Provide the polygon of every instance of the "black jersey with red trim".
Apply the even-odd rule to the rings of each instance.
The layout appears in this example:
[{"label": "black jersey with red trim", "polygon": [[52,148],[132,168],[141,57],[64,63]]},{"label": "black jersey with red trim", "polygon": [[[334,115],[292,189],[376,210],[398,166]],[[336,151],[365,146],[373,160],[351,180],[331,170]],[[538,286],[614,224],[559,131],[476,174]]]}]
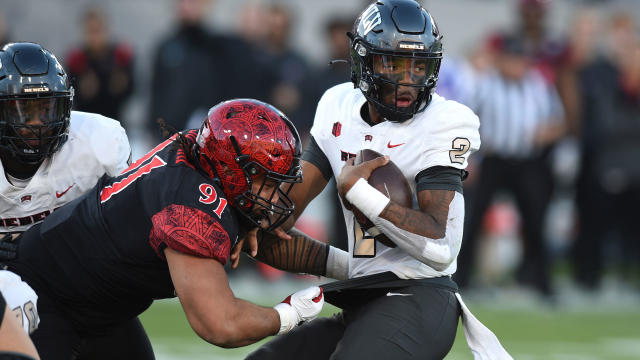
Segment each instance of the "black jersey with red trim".
[{"label": "black jersey with red trim", "polygon": [[[238,223],[217,182],[192,166],[174,136],[157,147],[116,177],[103,176],[92,190],[54,212],[42,224],[23,234],[18,260],[9,267],[22,276],[37,292],[45,294],[84,331],[90,331],[94,328],[108,326],[141,313],[156,299],[174,297],[174,289],[163,250],[167,247],[186,254],[214,259],[225,264],[238,235]],[[186,134],[188,141],[193,142],[196,132],[192,130]]]}]

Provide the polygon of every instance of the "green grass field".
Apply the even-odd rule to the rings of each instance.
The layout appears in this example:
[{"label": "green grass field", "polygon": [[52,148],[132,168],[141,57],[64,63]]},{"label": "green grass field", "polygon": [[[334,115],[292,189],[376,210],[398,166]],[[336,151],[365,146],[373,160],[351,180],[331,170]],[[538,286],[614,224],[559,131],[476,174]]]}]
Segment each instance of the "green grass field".
[{"label": "green grass field", "polygon": [[[493,331],[515,359],[590,360],[600,359],[613,360],[623,360],[640,359],[640,303],[620,304],[595,301],[577,306],[564,305],[555,307],[545,306],[535,302],[501,298],[497,301],[481,301],[466,299],[467,304],[477,318]],[[237,349],[222,349],[202,341],[191,329],[177,300],[158,301],[141,316],[159,360],[180,359],[241,359],[260,344]],[[276,303],[273,293],[288,294],[286,286],[276,286],[265,296],[260,288],[250,291],[234,290],[238,296],[263,305],[272,305]],[[465,341],[463,332],[460,326],[454,346],[447,359],[473,359]],[[328,316],[337,311],[335,307],[326,305],[321,316]],[[309,285],[296,282],[291,288],[299,289]]]}]

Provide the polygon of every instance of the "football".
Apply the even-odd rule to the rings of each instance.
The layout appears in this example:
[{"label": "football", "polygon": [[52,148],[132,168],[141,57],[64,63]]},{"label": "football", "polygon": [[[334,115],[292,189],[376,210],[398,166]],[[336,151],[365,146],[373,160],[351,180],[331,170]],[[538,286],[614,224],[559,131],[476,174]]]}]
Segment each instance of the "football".
[{"label": "football", "polygon": [[[390,160],[387,164],[374,170],[368,180],[368,183],[400,206],[411,208],[413,204],[413,196],[409,185],[404,175],[397,165]],[[375,240],[380,242],[389,247],[396,247],[396,245],[384,234],[377,229],[370,220],[363,215],[355,206],[352,210],[358,222],[364,230],[374,237]],[[379,157],[383,155],[373,150],[367,149],[362,149],[356,155],[354,165]]]}]

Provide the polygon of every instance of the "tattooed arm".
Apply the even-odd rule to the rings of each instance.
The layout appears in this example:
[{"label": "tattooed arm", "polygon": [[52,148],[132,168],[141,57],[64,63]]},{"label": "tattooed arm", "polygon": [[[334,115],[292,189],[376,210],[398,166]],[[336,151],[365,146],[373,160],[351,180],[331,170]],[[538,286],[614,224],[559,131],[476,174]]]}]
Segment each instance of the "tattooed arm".
[{"label": "tattooed arm", "polygon": [[415,258],[440,272],[446,270],[453,262],[457,256],[461,245],[464,216],[464,200],[461,194],[453,190],[439,190],[427,188],[418,192],[418,202],[421,210],[415,210],[398,205],[389,199],[365,181],[374,169],[385,164],[389,158],[379,157],[355,166],[353,161],[347,161],[337,179],[337,186],[340,195],[358,209],[373,222],[375,226],[399,247]]},{"label": "tattooed arm", "polygon": [[415,258],[428,265],[437,271],[445,271],[456,258],[461,246],[464,217],[464,201],[461,194],[450,190],[423,190],[418,193],[419,211],[402,207],[390,201],[378,217],[372,220],[375,226],[386,235],[397,245]]},{"label": "tattooed arm", "polygon": [[387,220],[399,228],[415,234],[434,239],[441,238],[445,236],[450,204],[456,192],[447,190],[424,190],[418,193],[418,202],[420,207],[420,211],[403,207],[391,201],[387,207],[380,213],[379,217]]},{"label": "tattooed arm", "polygon": [[291,240],[286,240],[273,233],[268,233],[261,231],[258,233],[259,241],[259,250],[256,259],[284,271],[299,273],[304,273],[321,276],[325,276],[337,279],[346,279],[347,275],[348,261],[348,253],[314,239],[303,233],[297,229],[293,228],[287,233],[291,236]]}]

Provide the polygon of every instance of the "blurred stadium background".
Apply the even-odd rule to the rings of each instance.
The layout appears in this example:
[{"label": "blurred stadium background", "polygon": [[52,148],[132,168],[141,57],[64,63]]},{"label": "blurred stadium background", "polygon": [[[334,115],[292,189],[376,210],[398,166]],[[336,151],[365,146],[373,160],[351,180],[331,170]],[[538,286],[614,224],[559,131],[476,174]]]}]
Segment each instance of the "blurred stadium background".
[{"label": "blurred stadium background", "polygon": [[[569,67],[570,89],[558,87],[565,107],[566,131],[554,142],[549,160],[553,168],[553,193],[545,215],[544,238],[553,288],[551,293],[541,293],[516,276],[526,252],[519,227],[522,221],[512,195],[499,193],[485,214],[472,278],[462,292],[472,312],[495,332],[516,359],[640,359],[640,247],[637,216],[640,182],[640,104],[640,43],[637,24],[640,19],[640,2],[636,0],[545,0],[544,29],[549,38],[555,38],[572,60],[555,68],[559,73]],[[34,41],[53,51],[69,67],[75,67],[76,99],[99,88],[100,74],[114,72],[123,62],[131,68],[120,97],[110,105],[129,133],[136,159],[146,152],[160,136],[154,131],[154,96],[171,96],[171,89],[154,89],[154,58],[158,44],[175,30],[178,6],[199,7],[206,32],[221,34],[247,54],[246,59],[236,56],[238,49],[212,54],[229,60],[234,69],[222,68],[213,70],[234,73],[204,86],[214,93],[208,107],[229,96],[255,96],[283,107],[304,134],[312,120],[315,102],[327,84],[327,63],[339,49],[331,48],[326,26],[352,22],[368,1],[209,0],[0,0],[0,41]],[[520,5],[537,0],[430,0],[421,2],[433,14],[444,36],[445,60],[438,91],[465,102],[484,67],[495,35],[520,28]],[[177,300],[163,300],[153,305],[142,317],[159,359],[240,359],[256,346],[225,351],[205,343],[190,329]],[[589,112],[588,80],[602,57],[621,70],[631,122],[612,132],[625,135],[623,140],[612,136],[603,143],[618,142],[618,148],[592,146],[593,136],[607,137],[606,127],[593,126],[593,114]],[[270,307],[294,290],[327,280],[273,272],[243,257],[240,269],[228,273],[236,296]],[[91,27],[85,22],[87,9],[98,7],[109,40],[127,49],[124,56],[102,65],[73,61],[74,55],[86,48],[85,37]],[[299,225],[318,238],[340,244],[341,218],[334,216],[335,203],[332,191],[327,191],[307,209]],[[598,186],[579,189],[580,182],[591,175],[583,169],[594,167],[607,169],[598,156],[587,156],[591,148],[617,158],[623,162]],[[448,359],[472,359],[460,327],[457,340]],[[193,107],[174,126],[188,125],[188,118],[201,119],[202,110]],[[204,78],[211,69],[191,68],[183,79]],[[595,234],[596,240],[583,241],[585,231]],[[164,102],[167,107],[180,107],[181,100]],[[329,315],[338,309],[327,306],[322,314]],[[96,66],[96,73],[87,75],[86,67]],[[184,83],[176,91],[192,91]],[[336,77],[348,81],[346,70]],[[170,79],[181,79],[181,74],[171,74]],[[586,269],[579,275],[575,267]],[[596,92],[596,100],[605,96]]]}]

